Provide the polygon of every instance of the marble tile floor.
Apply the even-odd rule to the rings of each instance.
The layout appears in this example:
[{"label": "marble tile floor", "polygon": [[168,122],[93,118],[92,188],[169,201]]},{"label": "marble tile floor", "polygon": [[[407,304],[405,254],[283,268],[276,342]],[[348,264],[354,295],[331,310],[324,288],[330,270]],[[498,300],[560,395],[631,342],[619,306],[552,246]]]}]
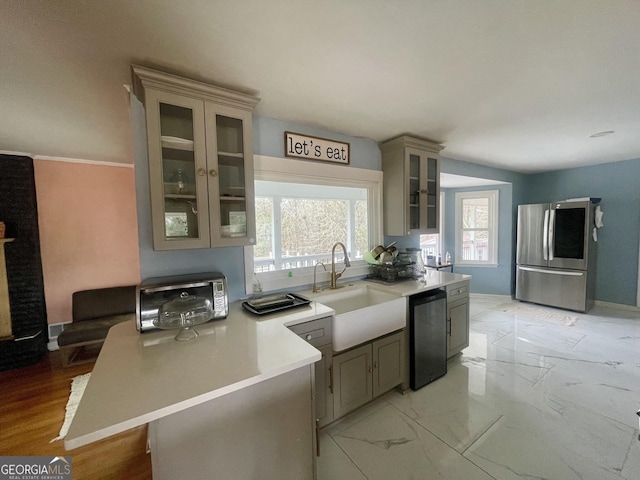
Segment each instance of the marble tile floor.
[{"label": "marble tile floor", "polygon": [[571,327],[497,310],[495,306],[509,302],[508,297],[472,296],[470,308],[470,346],[449,362],[447,375],[416,392],[401,394],[394,391],[322,430],[318,474],[319,480],[397,480],[405,479],[498,480],[640,480],[640,444],[636,411],[640,408],[640,313],[597,306],[586,314],[574,314],[579,320]]}]

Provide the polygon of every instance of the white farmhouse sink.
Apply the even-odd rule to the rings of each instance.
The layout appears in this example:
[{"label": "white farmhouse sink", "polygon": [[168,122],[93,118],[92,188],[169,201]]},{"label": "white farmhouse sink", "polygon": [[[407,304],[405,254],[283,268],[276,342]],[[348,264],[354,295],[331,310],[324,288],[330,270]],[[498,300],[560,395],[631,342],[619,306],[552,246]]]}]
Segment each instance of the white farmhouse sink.
[{"label": "white farmhouse sink", "polygon": [[405,327],[406,323],[406,298],[376,289],[365,284],[363,285],[347,286],[334,290],[327,290],[310,296],[316,301],[333,309],[335,314],[332,320],[333,346],[333,351],[341,351]]}]

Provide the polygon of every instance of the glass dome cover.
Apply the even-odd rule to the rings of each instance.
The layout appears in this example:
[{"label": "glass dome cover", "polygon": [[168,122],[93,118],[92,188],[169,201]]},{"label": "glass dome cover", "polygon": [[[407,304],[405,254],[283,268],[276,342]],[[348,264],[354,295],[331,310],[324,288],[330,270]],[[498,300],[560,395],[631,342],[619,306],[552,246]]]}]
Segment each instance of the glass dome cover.
[{"label": "glass dome cover", "polygon": [[206,322],[212,319],[214,315],[212,303],[209,299],[192,295],[185,291],[183,291],[178,298],[166,302],[160,307],[158,316],[154,323],[155,326],[162,329],[180,329],[175,339],[179,341],[185,341],[190,340],[198,336],[197,331],[192,327]]}]

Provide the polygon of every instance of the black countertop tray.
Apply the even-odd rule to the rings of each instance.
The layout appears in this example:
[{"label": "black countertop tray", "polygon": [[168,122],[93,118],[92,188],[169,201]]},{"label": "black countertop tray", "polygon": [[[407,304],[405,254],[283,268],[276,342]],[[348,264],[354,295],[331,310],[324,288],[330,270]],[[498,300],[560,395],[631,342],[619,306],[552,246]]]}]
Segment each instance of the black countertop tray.
[{"label": "black countertop tray", "polygon": [[311,300],[301,295],[293,293],[288,293],[286,294],[272,295],[265,297],[243,301],[241,305],[246,310],[257,315],[264,315],[276,312],[278,312],[311,304]]}]

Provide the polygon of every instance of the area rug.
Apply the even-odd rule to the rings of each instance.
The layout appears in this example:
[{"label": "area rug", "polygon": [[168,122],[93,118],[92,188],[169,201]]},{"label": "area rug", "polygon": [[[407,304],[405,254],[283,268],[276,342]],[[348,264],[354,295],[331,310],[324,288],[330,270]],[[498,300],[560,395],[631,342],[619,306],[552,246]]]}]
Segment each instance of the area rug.
[{"label": "area rug", "polygon": [[579,318],[569,313],[554,309],[513,302],[511,303],[506,303],[493,307],[497,310],[522,316],[538,320],[546,321],[565,326],[571,326],[575,325]]},{"label": "area rug", "polygon": [[90,377],[91,373],[77,376],[72,379],[70,396],[65,408],[65,418],[63,424],[57,437],[51,440],[50,443],[55,441],[64,439],[67,433],[85,389]]}]

